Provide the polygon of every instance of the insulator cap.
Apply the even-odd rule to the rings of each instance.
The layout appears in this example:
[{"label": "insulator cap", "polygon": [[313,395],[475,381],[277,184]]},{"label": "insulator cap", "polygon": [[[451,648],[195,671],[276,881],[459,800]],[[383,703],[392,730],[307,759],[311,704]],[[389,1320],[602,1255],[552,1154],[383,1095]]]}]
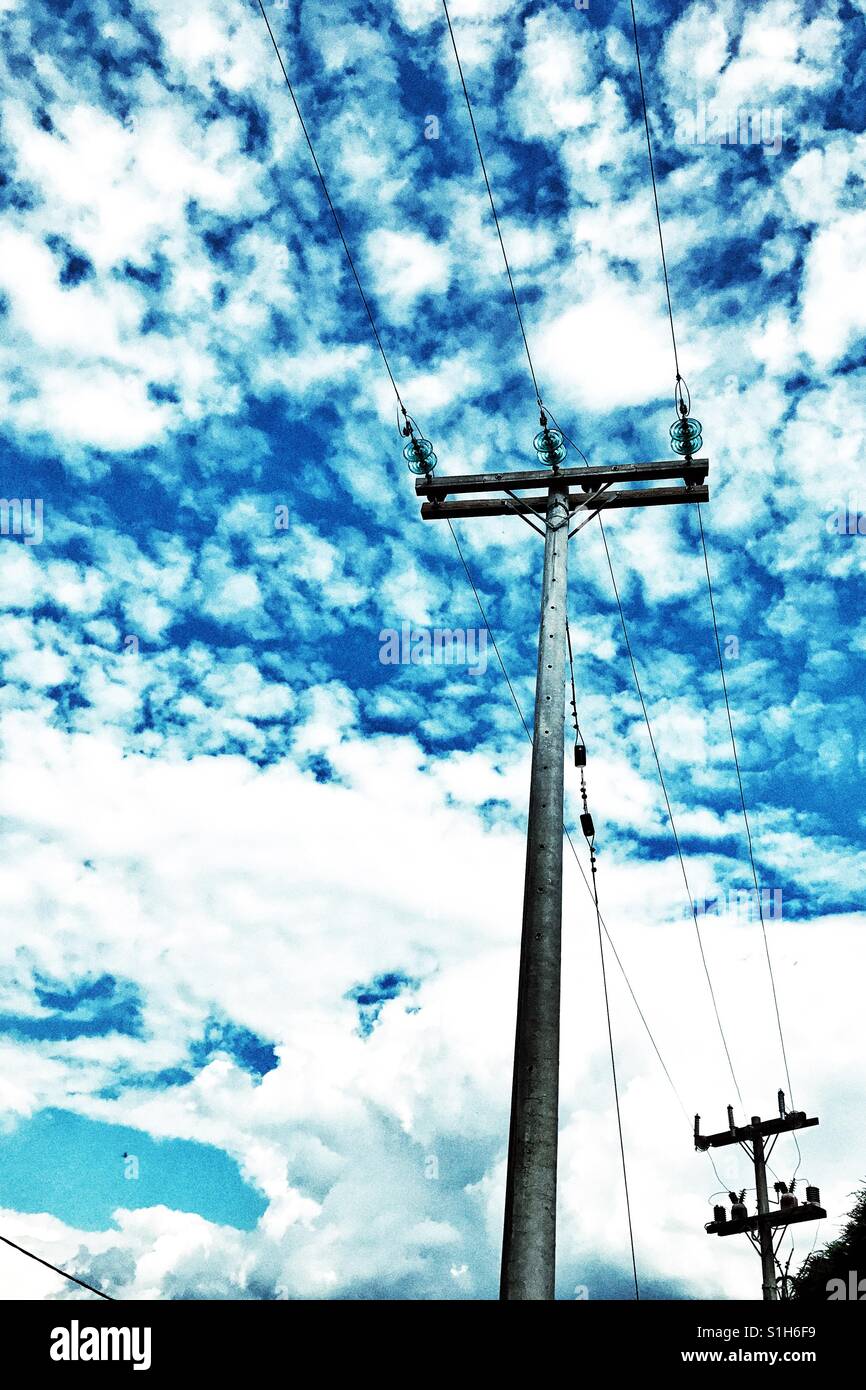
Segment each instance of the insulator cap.
[{"label": "insulator cap", "polygon": [[558,429],[545,427],[534,438],[533,445],[538,455],[540,462],[550,467],[556,467],[565,459],[567,451],[562,433]]},{"label": "insulator cap", "polygon": [[425,438],[413,434],[402,452],[410,471],[414,474],[419,475],[432,473],[437,463],[437,458],[433,450],[432,444]]},{"label": "insulator cap", "polygon": [[680,455],[692,454],[703,446],[701,422],[688,416],[675,422],[670,428],[671,445],[674,452]]},{"label": "insulator cap", "polygon": [[806,1202],[815,1205],[820,1205],[820,1191],[818,1187],[810,1185],[806,1187]]},{"label": "insulator cap", "polygon": [[714,1205],[713,1210],[714,1222],[721,1224],[727,1221],[727,1213],[725,1207],[721,1205]]}]

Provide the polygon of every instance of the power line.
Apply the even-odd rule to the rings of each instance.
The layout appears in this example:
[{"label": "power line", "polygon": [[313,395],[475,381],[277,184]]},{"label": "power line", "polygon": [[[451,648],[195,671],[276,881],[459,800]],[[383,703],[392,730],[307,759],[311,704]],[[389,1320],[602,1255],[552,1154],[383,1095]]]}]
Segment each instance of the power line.
[{"label": "power line", "polygon": [[729,699],[715,606],[713,589],[700,504],[697,504],[697,510],[713,627],[724,700],[747,839],[749,856],[756,895],[764,945],[785,1072],[792,1109],[795,1107],[774,974],[756,869],[749,819],[747,810]]},{"label": "power line", "polygon": [[4,1243],[30,1259],[40,1264],[59,1275],[63,1278],[77,1284],[107,1301],[118,1301],[117,1299],[74,1275],[63,1270],[8,1238],[0,1233],[0,1240]]},{"label": "power line", "polygon": [[[740,1104],[744,1107],[739,1085],[736,1078],[727,1042],[722,1025],[706,958],[700,931],[688,881],[675,824],[653,735],[649,717],[643,697],[631,649],[625,617],[619,598],[614,574],[600,515],[596,514],[602,531],[610,572],[630,659],[636,686],[643,710],[659,775],[677,850],[688,896],[692,909],[701,955],[713,1005],[722,1040],[725,1053]],[[499,220],[488,175],[472,106],[448,9],[447,0],[442,0],[452,46],[459,74],[481,168],[496,228],[497,234],[515,309],[537,398],[541,405],[541,400],[519,303],[516,293]],[[644,102],[645,121],[651,170],[653,179],[653,185],[656,202],[657,217],[662,255],[664,262],[664,250],[654,171],[648,121],[646,117],[646,107]],[[675,357],[676,359],[676,341],[671,307],[666,265],[665,263],[665,283],[667,292],[670,324]],[[581,450],[570,439],[568,440],[580,455],[586,465],[587,461]],[[515,700],[523,724],[528,734],[528,727],[519,706]],[[582,868],[577,860],[587,888],[591,888]],[[510,688],[511,684],[503,665],[503,670]],[[574,848],[569,836],[569,842],[576,859]],[[641,90],[643,99],[643,81],[641,72]],[[572,678],[572,692],[574,696],[574,687]],[[635,37],[637,41],[636,27],[635,23]],[[558,428],[555,418],[551,416]]]},{"label": "power line", "polygon": [[[353,258],[279,48],[262,2],[257,0],[261,12],[329,208],[399,407],[405,417],[406,411],[367,297],[365,293]],[[524,324],[482,150],[446,1],[443,6],[494,220],[537,401],[541,405],[541,398]],[[531,743],[531,735],[485,612],[456,535],[449,521],[449,528],[460,559],[473,591],[512,698],[524,728]],[[599,911],[599,920],[648,1036],[684,1115],[688,1116],[680,1096],[653,1036],[607,927]],[[594,896],[569,833],[564,827],[565,834],[587,890]],[[585,461],[584,456],[573,441],[569,441]]]},{"label": "power line", "polygon": [[[792,1108],[794,1099],[775,980],[757,874],[751,833],[728,694],[715,608],[714,598],[700,504],[697,504],[701,543],[724,700],[747,840],[752,875],[755,889],[786,1080]],[[630,0],[635,52],[638,71],[641,99],[663,274],[668,311],[677,384],[681,382],[670,287],[656,180],[635,10],[634,0]],[[794,1135],[798,1158],[802,1162],[799,1146]]]},{"label": "power line", "polygon": [[[691,1122],[688,1112],[660,1050],[633,988],[627,972],[603,916],[599,913],[602,928],[638,1014],[665,1076],[690,1128]],[[465,571],[514,705],[528,740],[532,744],[532,736],[479,594],[450,520],[448,524]],[[564,826],[564,833],[585,886],[595,901],[595,895],[581,863],[570,832]],[[723,1181],[716,1170],[718,1181]]]},{"label": "power line", "polygon": [[[281,53],[261,0],[257,0],[317,172],[325,196],[368,317],[369,322],[401,410],[404,407],[367,298],[360,279],[307,128],[284,64]],[[503,660],[455,531],[449,519],[448,526],[464,570],[473,592],[514,704],[530,743],[531,734]],[[487,174],[466,86],[463,81],[464,91],[500,241],[502,251],[522,332],[523,324]],[[667,1076],[673,1087],[669,1072],[662,1059],[606,927],[605,931],[636,1006]],[[587,891],[591,890],[571,839],[566,830],[571,849],[583,877]],[[446,4],[446,16],[462,81],[463,75]],[[525,332],[523,336],[534,386],[537,385]]]},{"label": "power line", "polygon": [[681,379],[680,375],[673,315],[660,212],[651,139],[642,69],[634,0],[630,0],[630,4],[635,48],[648,156],[652,185],[667,303],[677,382]]},{"label": "power line", "polygon": [[741,1106],[745,1112],[745,1107],[722,1023],[701,934],[672,808],[635,662],[606,536],[600,514],[598,519],[628,655],[636,688],[643,713],[660,782],[685,886],[691,909],[702,962],[718,1028],[734,1086]]},{"label": "power line", "polygon": [[443,7],[474,137],[504,263],[513,301],[519,324],[537,403],[541,406],[541,397],[519,303],[505,246],[498,215],[486,167],[467,86],[448,9],[447,0],[443,0]]},{"label": "power line", "polygon": [[399,406],[405,417],[405,408],[369,304],[360,279],[338,215],[332,200],[308,130],[285,66],[280,50],[261,0],[256,0],[262,15],[308,147],[328,206],[331,213],[368,318],[380,353]]}]

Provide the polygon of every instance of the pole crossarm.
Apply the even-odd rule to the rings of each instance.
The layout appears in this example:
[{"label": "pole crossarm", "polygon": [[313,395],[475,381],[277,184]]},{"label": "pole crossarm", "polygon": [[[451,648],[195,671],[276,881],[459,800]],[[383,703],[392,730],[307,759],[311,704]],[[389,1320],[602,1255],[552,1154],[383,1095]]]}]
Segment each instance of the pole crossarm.
[{"label": "pole crossarm", "polygon": [[[729,1192],[731,1211],[729,1220],[724,1204],[715,1204],[712,1221],[704,1226],[707,1233],[722,1236],[745,1234],[760,1255],[762,1270],[762,1296],[765,1301],[779,1301],[779,1281],[776,1274],[778,1250],[787,1225],[824,1219],[827,1214],[820,1205],[820,1189],[810,1184],[806,1186],[806,1200],[801,1203],[793,1194],[795,1179],[789,1186],[778,1180],[774,1186],[779,1199],[778,1211],[771,1210],[768,1189],[766,1139],[772,1136],[771,1154],[778,1134],[818,1125],[819,1119],[798,1111],[786,1112],[784,1091],[778,1091],[779,1116],[763,1121],[759,1115],[752,1115],[749,1125],[735,1125],[733,1107],[728,1105],[728,1129],[711,1135],[700,1135],[700,1115],[694,1115],[694,1142],[696,1150],[705,1152],[714,1147],[741,1144],[754,1164],[757,1213],[749,1216],[744,1202],[745,1190]],[[785,1272],[782,1272],[782,1297],[786,1296]],[[779,1242],[774,1242],[774,1233],[779,1228]]]},{"label": "pole crossarm", "polygon": [[[532,499],[510,499],[494,500],[473,499],[453,502],[425,501],[421,508],[421,517],[425,520],[472,518],[476,517],[533,514],[536,510]],[[614,492],[606,492],[599,499],[598,510],[613,510],[633,507],[700,503],[709,501],[709,490],[705,485],[674,488],[633,489]],[[577,510],[583,499],[568,494],[569,512]]]},{"label": "pole crossarm", "polygon": [[793,1112],[785,1116],[754,1124],[739,1126],[710,1135],[702,1136],[699,1132],[696,1116],[695,1137],[695,1148],[700,1151],[735,1143],[751,1142],[757,1137],[765,1137],[820,1124],[818,1118],[807,1117],[805,1112]]},{"label": "pole crossarm", "polygon": [[749,1217],[743,1220],[706,1223],[705,1229],[708,1233],[723,1236],[737,1234],[748,1234],[757,1232],[759,1227],[774,1228],[808,1221],[825,1219],[828,1213],[817,1204],[807,1203],[793,1208]]},{"label": "pole crossarm", "polygon": [[464,475],[419,477],[415,484],[417,496],[442,499],[449,494],[495,492],[507,489],[520,490],[547,488],[554,479],[568,486],[577,486],[586,491],[591,491],[605,483],[624,482],[646,482],[681,479],[689,486],[705,483],[709,468],[709,460],[705,458],[679,459],[656,462],[562,469],[554,474],[546,474],[537,469]]}]

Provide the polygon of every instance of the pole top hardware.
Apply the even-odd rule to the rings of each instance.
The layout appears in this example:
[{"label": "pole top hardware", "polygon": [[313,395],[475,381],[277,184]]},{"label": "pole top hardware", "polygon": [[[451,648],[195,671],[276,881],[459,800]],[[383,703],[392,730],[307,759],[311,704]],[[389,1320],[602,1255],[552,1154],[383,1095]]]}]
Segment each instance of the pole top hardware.
[{"label": "pole top hardware", "polygon": [[559,471],[559,466],[565,459],[567,452],[564,436],[560,430],[549,426],[547,415],[542,407],[540,411],[539,421],[542,427],[540,432],[536,434],[533,440],[533,445],[538,455],[540,462],[550,467],[555,474]]},{"label": "pole top hardware", "polygon": [[430,482],[437,462],[437,457],[433,449],[432,443],[421,434],[411,417],[405,415],[405,422],[400,428],[400,432],[408,441],[402,452],[410,472],[421,477]]}]

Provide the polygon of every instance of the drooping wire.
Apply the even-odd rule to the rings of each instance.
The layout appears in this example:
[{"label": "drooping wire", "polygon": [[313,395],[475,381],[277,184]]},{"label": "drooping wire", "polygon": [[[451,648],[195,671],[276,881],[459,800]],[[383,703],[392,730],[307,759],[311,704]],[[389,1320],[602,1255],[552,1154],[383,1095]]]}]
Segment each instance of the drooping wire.
[{"label": "drooping wire", "polygon": [[747,840],[750,863],[755,890],[782,1054],[791,1107],[795,1109],[794,1100],[777,992],[756,867],[750,826],[729,699],[718,625],[701,508],[699,503],[697,509],[701,541],[716,648],[728,725]]},{"label": "drooping wire", "polygon": [[[691,1126],[689,1115],[658,1048],[626,975],[613,942],[605,926],[605,934],[619,966],[636,1007],[667,1079],[679,1104],[687,1123]],[[571,691],[571,706],[576,739],[581,739],[577,709],[573,649],[570,633],[570,625],[566,614],[566,632]],[[706,1153],[718,1181],[724,1184],[724,1180],[719,1173],[710,1149],[706,1149]],[[584,787],[584,776],[581,768],[581,786],[582,792]],[[573,852],[577,858],[573,843],[566,832]],[[607,989],[605,980],[605,996],[607,999]],[[727,1183],[725,1190],[729,1190],[731,1185]],[[598,910],[597,894],[595,905]],[[602,967],[604,972],[604,961],[602,957]]]},{"label": "drooping wire", "polygon": [[0,1235],[0,1241],[32,1260],[42,1265],[67,1280],[77,1284],[107,1301],[119,1301],[113,1296],[108,1294],[83,1280],[77,1276],[69,1273],[56,1266],[5,1236]]},{"label": "drooping wire", "polygon": [[256,0],[262,15],[311,156],[327,203],[331,213],[381,356],[399,406],[405,417],[405,409],[368,300],[359,276],[337,212],[331,197],[308,130],[262,1]]},{"label": "drooping wire", "polygon": [[741,1107],[745,1114],[745,1107],[724,1030],[708,965],[694,901],[689,883],[680,841],[649,717],[638,674],[604,528],[600,514],[598,519],[608,565],[636,690],[639,698],[660,782],[684,882],[692,913],[701,958],[718,1028],[731,1076]]},{"label": "drooping wire", "polygon": [[519,324],[533,386],[539,408],[542,404],[541,395],[533,363],[523,319],[504,242],[498,215],[481,146],[471,101],[466,83],[446,0],[442,0],[449,33],[470,121],[500,246],[513,301]]},{"label": "drooping wire", "polygon": [[[589,813],[584,771],[581,767],[580,785],[583,808],[582,822],[589,849],[594,903],[596,911],[598,938],[611,1067],[624,1189],[636,1302],[641,1299],[637,1269],[626,1159],[612,1025],[597,881],[597,852],[595,846],[595,830]],[[575,711],[575,725],[577,720]]]}]

